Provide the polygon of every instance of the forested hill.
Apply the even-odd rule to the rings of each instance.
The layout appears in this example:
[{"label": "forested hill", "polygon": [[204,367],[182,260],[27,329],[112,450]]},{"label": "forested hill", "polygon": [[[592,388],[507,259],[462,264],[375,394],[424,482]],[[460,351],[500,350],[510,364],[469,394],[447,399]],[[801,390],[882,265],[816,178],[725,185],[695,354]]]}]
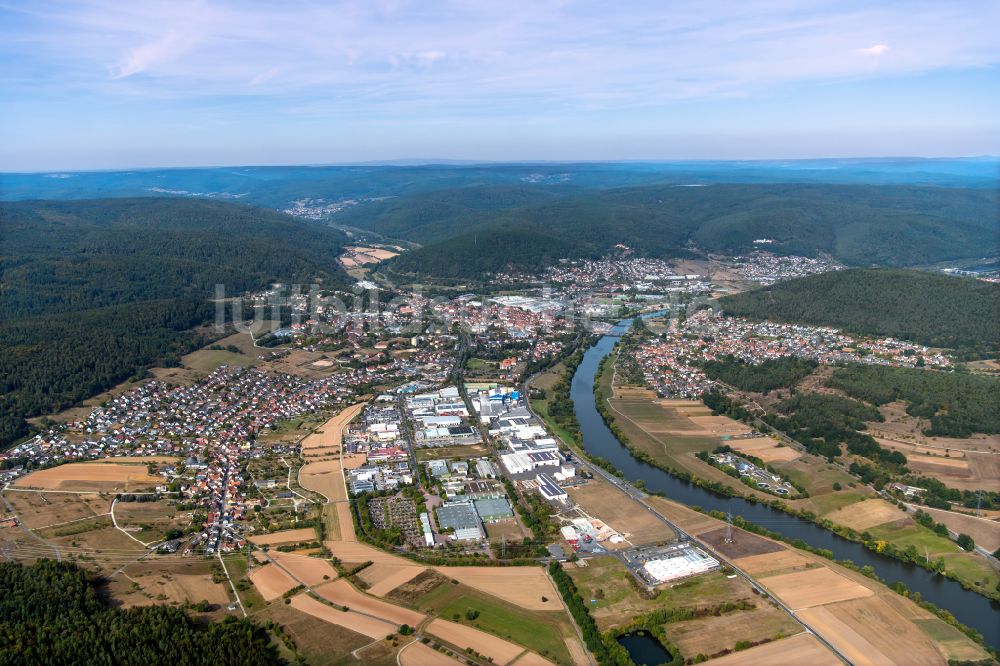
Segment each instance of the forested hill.
[{"label": "forested hill", "polygon": [[346,279],[335,260],[346,238],[342,232],[302,221],[271,210],[228,203],[179,198],[91,199],[67,202],[35,201],[0,204],[0,231],[3,241],[2,271],[3,297],[0,306],[0,317],[10,319],[166,298],[210,298],[216,284],[224,284],[229,294],[265,287],[272,282],[308,282],[317,277],[336,286]]},{"label": "forested hill", "polygon": [[726,313],[758,319],[833,326],[861,334],[902,338],[928,345],[986,352],[1000,347],[1000,286],[972,279],[918,271],[889,269],[854,269],[810,276],[778,283],[771,286],[722,298],[721,303]]},{"label": "forested hill", "polygon": [[[475,277],[499,265],[533,271],[551,259],[550,238],[558,238],[563,255],[569,258],[600,256],[620,242],[643,254],[672,257],[695,251],[733,254],[752,250],[754,239],[772,238],[771,251],[812,256],[824,252],[850,265],[884,265],[901,267],[982,256],[985,248],[995,248],[999,231],[996,218],[997,192],[988,190],[901,186],[771,184],[765,185],[714,184],[696,187],[665,185],[582,191],[563,190],[548,200],[520,205],[509,188],[492,209],[470,206],[462,190],[406,197],[356,207],[350,214],[353,225],[365,224],[374,231],[423,243],[426,247],[395,259],[393,269],[399,272],[451,277]],[[471,255],[467,248],[479,246]]]},{"label": "forested hill", "polygon": [[176,363],[178,357],[205,342],[190,329],[212,318],[214,310],[209,301],[217,284],[224,284],[228,294],[263,288],[273,282],[310,282],[316,277],[329,286],[346,285],[347,277],[335,261],[346,238],[343,233],[268,210],[227,203],[187,199],[142,198],[55,202],[41,201],[0,204],[0,399],[0,446],[27,433],[25,418],[64,408],[119,383],[153,365]]},{"label": "forested hill", "polygon": [[219,666],[227,664],[266,665],[283,664],[265,629],[247,620],[230,617],[221,622],[203,624],[178,608],[159,605],[126,609],[109,608],[101,600],[82,569],[71,563],[43,560],[31,565],[0,562],[0,664],[119,664],[123,665],[180,664]]}]

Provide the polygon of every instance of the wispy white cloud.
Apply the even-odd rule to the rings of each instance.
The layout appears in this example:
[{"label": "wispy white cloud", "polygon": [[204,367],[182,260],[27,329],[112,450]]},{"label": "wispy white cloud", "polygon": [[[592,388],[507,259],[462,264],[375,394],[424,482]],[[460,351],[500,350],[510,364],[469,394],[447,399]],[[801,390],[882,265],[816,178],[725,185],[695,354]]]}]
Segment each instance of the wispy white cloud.
[{"label": "wispy white cloud", "polygon": [[182,36],[174,31],[169,31],[161,38],[129,50],[121,62],[112,67],[112,78],[119,79],[143,72],[180,57],[194,46],[195,41],[190,35]]},{"label": "wispy white cloud", "polygon": [[501,3],[365,1],[267,3],[166,1],[125,4],[110,0],[35,4],[12,29],[0,30],[0,37],[18,32],[15,45],[6,47],[4,56],[48,60],[55,67],[71,62],[64,73],[78,85],[92,85],[112,93],[108,80],[122,83],[142,72],[144,81],[127,89],[130,95],[145,89],[150,95],[320,95],[333,90],[339,99],[381,99],[393,105],[433,100],[443,103],[488,104],[499,99],[528,98],[572,106],[658,104],[678,100],[751,94],[778,84],[872,75],[871,61],[879,61],[878,75],[921,73],[944,68],[977,67],[1000,62],[1000,47],[990,26],[1000,24],[1000,5],[994,2],[879,4],[835,0],[722,2],[642,2],[625,12],[603,4],[555,0],[519,4]]},{"label": "wispy white cloud", "polygon": [[869,47],[860,49],[860,52],[866,55],[876,57],[880,57],[886,54],[890,49],[889,45],[881,44],[877,44]]}]

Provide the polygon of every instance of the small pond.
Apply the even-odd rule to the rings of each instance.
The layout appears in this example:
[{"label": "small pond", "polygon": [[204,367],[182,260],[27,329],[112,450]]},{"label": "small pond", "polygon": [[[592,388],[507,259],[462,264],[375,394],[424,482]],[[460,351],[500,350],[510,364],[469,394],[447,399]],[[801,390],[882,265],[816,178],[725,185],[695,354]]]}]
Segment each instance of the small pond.
[{"label": "small pond", "polygon": [[672,655],[655,636],[648,632],[641,630],[617,637],[617,642],[625,648],[633,662],[639,666],[657,666],[668,663],[673,659]]}]

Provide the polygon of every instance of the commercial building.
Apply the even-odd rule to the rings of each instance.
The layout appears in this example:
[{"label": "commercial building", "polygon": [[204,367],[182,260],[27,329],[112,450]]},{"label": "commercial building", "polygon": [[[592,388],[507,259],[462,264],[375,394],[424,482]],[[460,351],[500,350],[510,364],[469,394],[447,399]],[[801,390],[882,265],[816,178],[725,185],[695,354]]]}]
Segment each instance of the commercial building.
[{"label": "commercial building", "polygon": [[484,537],[479,517],[473,504],[469,501],[456,501],[454,502],[447,502],[436,510],[437,522],[440,529],[445,530],[450,529],[454,530],[453,538],[457,540],[480,540]]},{"label": "commercial building", "polygon": [[537,480],[540,492],[545,499],[552,501],[557,501],[564,504],[568,499],[567,493],[555,483],[553,479],[544,473],[538,476]]},{"label": "commercial building", "polygon": [[474,500],[474,506],[477,513],[483,522],[495,522],[513,517],[513,512],[510,505],[506,499],[500,498],[486,498]]}]

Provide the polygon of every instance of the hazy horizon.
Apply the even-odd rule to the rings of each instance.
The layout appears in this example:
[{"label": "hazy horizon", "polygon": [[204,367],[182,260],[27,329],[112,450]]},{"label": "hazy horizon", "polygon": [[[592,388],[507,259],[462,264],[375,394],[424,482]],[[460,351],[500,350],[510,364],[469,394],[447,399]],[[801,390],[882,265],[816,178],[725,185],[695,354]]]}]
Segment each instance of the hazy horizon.
[{"label": "hazy horizon", "polygon": [[1000,162],[1000,154],[921,156],[919,155],[822,156],[797,158],[778,157],[772,158],[724,158],[574,159],[513,159],[507,160],[428,158],[419,157],[360,161],[301,163],[219,163],[135,166],[125,165],[116,167],[81,169],[0,170],[1,174],[18,175],[57,175],[61,173],[120,173],[138,171],[254,168],[268,169],[295,168],[380,167],[423,167],[504,166],[613,165],[692,165],[717,163],[727,165],[775,165],[783,163],[794,164],[817,162],[857,162],[861,164],[892,162]]}]

